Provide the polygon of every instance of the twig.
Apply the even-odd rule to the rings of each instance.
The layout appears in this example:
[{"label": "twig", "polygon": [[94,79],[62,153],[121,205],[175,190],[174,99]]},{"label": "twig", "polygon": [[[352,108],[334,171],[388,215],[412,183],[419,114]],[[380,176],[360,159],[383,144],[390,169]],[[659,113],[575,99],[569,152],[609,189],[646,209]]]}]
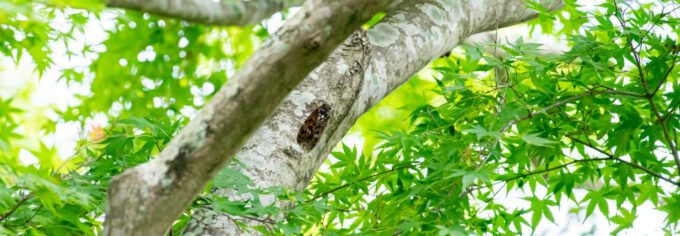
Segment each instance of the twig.
[{"label": "twig", "polygon": [[675,103],[672,107],[670,107],[666,113],[667,114],[663,116],[662,119],[662,120],[666,121],[665,120],[668,118],[674,113],[675,109],[677,109],[680,104],[680,102]]},{"label": "twig", "polygon": [[[414,167],[418,165],[419,164],[411,164],[413,165],[409,165],[395,168],[377,173],[374,174],[360,179],[355,182],[361,182],[374,177],[385,174],[390,173],[395,171]],[[306,202],[310,202],[326,196],[336,191],[349,186],[351,184],[349,183],[342,185],[326,192],[311,199]]]},{"label": "twig", "polygon": [[[626,34],[626,40],[628,43],[634,58],[636,67],[638,68],[638,75],[641,82],[644,88],[646,93],[648,93],[648,88],[647,83],[644,76],[642,67],[640,57],[632,43],[632,39],[631,39],[630,35]],[[626,23],[625,25],[625,21],[623,18],[623,14],[619,9],[618,5],[615,0],[613,0],[613,3],[615,7],[615,14],[622,27],[624,32],[627,30]]]},{"label": "twig", "polygon": [[611,158],[614,158],[614,155],[611,154],[591,144],[590,140],[587,141],[589,142],[586,142],[580,139],[576,138],[571,135],[564,135],[568,138],[574,141],[582,144],[594,150]]},{"label": "twig", "polygon": [[649,97],[648,100],[650,104],[652,111],[652,113],[656,116],[657,120],[657,122],[661,127],[663,131],[664,137],[665,138],[673,157],[678,171],[680,174],[680,158],[678,154],[677,150],[674,144],[670,138],[670,136],[668,132],[668,128],[666,127],[665,123],[662,119],[662,117],[658,111],[651,97]]},{"label": "twig", "polygon": [[8,227],[13,227],[22,226],[27,224],[32,221],[33,217],[34,219],[41,210],[42,210],[43,206],[44,205],[40,205],[37,209],[36,212],[23,222],[24,223],[18,224],[3,224],[3,226]]},{"label": "twig", "polygon": [[662,175],[647,168],[631,162],[629,162],[613,155],[599,148],[584,141],[574,137],[570,135],[565,136],[574,141],[582,144],[604,155],[605,155],[609,158],[620,162],[630,166],[641,170],[658,178],[666,181],[670,183],[679,187],[680,187],[680,182],[677,182],[670,179]]},{"label": "twig", "polygon": [[[74,154],[73,154],[58,167],[51,175],[51,176],[55,176],[65,165],[71,161],[81,152],[88,146],[96,142],[103,140],[101,138],[99,139],[91,140],[91,141],[84,144],[78,148]],[[127,134],[119,134],[117,135],[113,135],[105,137],[106,139],[116,137],[127,136]],[[84,165],[80,165],[78,168],[82,167]]]},{"label": "twig", "polygon": [[680,47],[674,47],[672,53],[674,54],[671,66],[670,67],[656,88],[649,96],[652,97],[658,92],[666,81],[668,77],[672,71],[676,63],[676,60],[678,56],[678,50],[680,50]]},{"label": "twig", "polygon": [[544,108],[538,111],[532,112],[527,116],[521,118],[517,121],[520,121],[532,118],[532,117],[548,111],[554,108],[565,104],[572,101],[588,96],[592,96],[602,94],[626,95],[636,97],[645,98],[645,95],[640,94],[631,92],[619,91],[610,89],[598,91],[594,90],[596,89],[592,89],[586,92],[576,95],[560,101]]},{"label": "twig", "polygon": [[429,104],[426,110],[428,114],[432,119],[435,123],[435,124],[440,131],[441,134],[442,132],[442,135],[444,131],[443,130],[441,126],[437,120],[432,114],[430,110],[430,107]]},{"label": "twig", "polygon": [[522,178],[533,175],[545,173],[554,170],[566,167],[570,165],[582,162],[600,161],[613,160],[613,159],[608,157],[606,158],[600,158],[584,159],[576,160],[557,166],[538,171],[535,171],[523,174],[518,175],[505,180],[504,181],[506,182],[517,179]]},{"label": "twig", "polygon": [[3,214],[0,217],[0,222],[4,222],[7,219],[23,204],[34,196],[33,193],[31,193],[21,198],[14,207],[7,212]]},{"label": "twig", "polygon": [[[568,98],[557,102],[542,109],[534,112],[529,111],[528,115],[524,117],[512,120],[504,127],[499,131],[500,135],[501,135],[508,129],[517,122],[533,118],[535,116],[548,111],[556,107],[563,105],[567,103],[587,96],[592,96],[602,94],[624,95],[636,97],[641,98],[646,98],[646,95],[641,94],[632,92],[622,91],[615,90],[611,89],[602,90],[598,91],[593,88],[588,91]],[[486,155],[482,159],[477,168],[477,170],[481,169],[485,162],[487,161],[491,154],[491,151],[488,151]],[[499,143],[499,138],[496,138],[492,146],[487,150],[491,150]]]},{"label": "twig", "polygon": [[[666,77],[664,77],[656,90],[652,93],[649,92],[647,81],[644,76],[643,72],[643,68],[641,62],[639,54],[635,49],[632,43],[630,36],[626,34],[628,43],[635,60],[635,64],[638,70],[639,75],[641,83],[645,90],[645,95],[650,105],[652,112],[657,119],[657,123],[661,126],[667,143],[674,159],[678,171],[680,174],[680,158],[677,150],[669,135],[668,130],[664,122],[663,118],[656,107],[653,101],[653,97],[654,95],[665,81]],[[626,29],[625,22],[623,18],[623,14],[621,13],[615,0],[613,2],[615,6],[616,13],[616,17],[622,25],[624,32]],[[673,64],[667,73],[669,75],[675,63],[676,54],[673,60]],[[673,51],[677,54],[676,50]]]},{"label": "twig", "polygon": [[83,144],[82,146],[78,148],[74,154],[73,154],[67,159],[56,169],[54,171],[51,175],[51,176],[55,176],[63,167],[77,156],[88,144]]},{"label": "twig", "polygon": [[277,223],[273,220],[268,218],[261,219],[254,217],[245,215],[241,215],[237,217],[242,217],[247,219],[259,222],[265,224],[275,224]]}]

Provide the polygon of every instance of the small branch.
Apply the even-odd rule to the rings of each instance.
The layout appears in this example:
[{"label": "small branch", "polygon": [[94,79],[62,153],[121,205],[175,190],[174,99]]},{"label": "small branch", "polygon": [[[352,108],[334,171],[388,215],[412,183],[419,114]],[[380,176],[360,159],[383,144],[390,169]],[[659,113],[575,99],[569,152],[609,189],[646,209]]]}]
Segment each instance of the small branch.
[{"label": "small branch", "polygon": [[593,145],[570,135],[565,136],[574,141],[582,144],[602,154],[607,156],[610,159],[612,159],[641,170],[651,175],[668,182],[679,187],[680,187],[680,182],[677,182],[670,179],[662,175],[647,168],[631,162],[629,162],[613,155]]},{"label": "small branch", "polygon": [[519,119],[518,121],[520,121],[532,118],[534,116],[538,115],[554,108],[565,104],[572,101],[588,96],[592,96],[602,94],[606,94],[623,95],[644,98],[647,96],[642,94],[631,92],[614,90],[612,89],[597,91],[594,88],[588,91],[568,98],[551,105],[540,110],[539,111],[531,112],[526,116]]},{"label": "small branch", "polygon": [[[212,206],[208,205],[203,206],[208,209],[221,215],[226,217],[234,223],[235,223],[238,228],[242,231],[245,230],[238,226],[236,218],[240,218],[238,221],[245,219],[246,219],[258,222],[262,224],[267,227],[269,231],[272,231],[271,225],[275,225],[277,222],[273,220],[266,217],[263,219],[247,215],[238,215],[232,216],[226,213],[222,212],[215,211]],[[207,226],[210,226],[210,224],[205,223],[193,216],[190,217],[192,218],[203,224]]]},{"label": "small branch", "polygon": [[570,135],[564,135],[568,138],[574,141],[582,144],[594,150],[611,158],[615,158],[615,156],[591,144],[590,141],[586,142]]},{"label": "small branch", "polygon": [[42,209],[43,207],[41,204],[37,209],[34,214],[23,222],[24,223],[13,225],[15,224],[9,225],[11,224],[3,224],[3,226],[8,227],[14,227],[23,226],[27,224],[32,221]]},{"label": "small branch", "polygon": [[[638,69],[639,78],[645,90],[645,94],[649,92],[647,82],[644,76],[642,67],[640,57],[635,48],[632,42],[630,35],[626,35],[626,41],[627,41],[633,55],[635,62],[635,64]],[[615,5],[615,14],[623,29],[625,32],[627,28],[625,22],[623,18],[623,12],[621,12],[616,1],[617,0],[613,0],[613,4]]]},{"label": "small branch", "polygon": [[89,143],[85,143],[87,144],[84,144],[76,150],[77,151],[73,154],[67,159],[56,169],[55,168],[54,172],[50,175],[54,177],[64,166],[75,158],[81,151],[87,147]]},{"label": "small branch", "polygon": [[615,159],[613,159],[608,157],[606,158],[600,158],[584,159],[576,160],[557,166],[538,171],[528,172],[530,173],[521,174],[511,178],[504,180],[506,182],[517,179],[522,178],[529,176],[538,174],[542,174],[550,171],[566,167],[570,165],[582,162],[600,161],[613,160]]},{"label": "small branch", "polygon": [[[668,130],[664,122],[664,118],[660,114],[653,101],[653,97],[663,84],[669,74],[674,66],[677,55],[674,55],[673,64],[667,73],[653,93],[649,92],[647,81],[644,76],[643,69],[640,58],[639,54],[636,50],[629,35],[626,35],[628,43],[635,60],[636,67],[637,67],[641,83],[645,90],[645,96],[649,103],[653,114],[657,117],[657,122],[661,127],[663,131],[665,139],[675,161],[678,172],[680,173],[680,158],[678,154],[677,150],[669,135]],[[626,29],[625,22],[623,18],[623,14],[620,10],[615,0],[613,2],[616,9],[616,17],[622,25],[624,32]],[[677,54],[677,49],[674,49],[675,54]]]},{"label": "small branch", "polygon": [[660,90],[663,85],[667,80],[668,77],[672,71],[676,63],[676,60],[678,56],[678,50],[680,50],[680,47],[674,47],[673,51],[672,52],[674,56],[673,57],[672,63],[670,67],[656,88],[649,96],[652,97]]},{"label": "small branch", "polygon": [[7,212],[3,214],[0,217],[0,222],[4,222],[6,220],[23,204],[34,196],[33,193],[31,193],[21,198],[14,207]]},{"label": "small branch", "polygon": [[639,169],[648,173],[658,178],[666,181],[676,186],[680,187],[680,182],[678,182],[674,181],[655,172],[647,168],[636,164],[631,162],[629,162],[619,158],[615,158],[615,160],[635,168]]},{"label": "small branch", "polygon": [[661,116],[656,107],[653,101],[652,97],[648,97],[649,102],[654,115],[655,115],[657,119],[657,123],[661,126],[662,129],[664,134],[664,138],[665,138],[673,157],[677,168],[679,174],[680,172],[680,158],[678,154],[678,152],[673,142],[670,137],[669,133],[662,116]]},{"label": "small branch", "polygon": [[32,221],[33,217],[34,219],[36,215],[42,210],[43,206],[44,205],[40,205],[34,214],[28,219],[23,223],[24,225]]},{"label": "small branch", "polygon": [[[393,168],[389,170],[384,171],[362,178],[355,182],[361,182],[372,178],[381,175],[393,172],[399,170],[410,168],[417,166],[419,164],[412,164],[414,165],[409,165],[396,168]],[[344,188],[349,186],[351,184],[349,183],[342,185],[315,197],[306,202],[310,202],[326,196],[336,191]]]},{"label": "small branch", "polygon": [[679,104],[680,106],[680,102],[675,103],[672,107],[670,107],[666,113],[667,114],[663,116],[662,119],[664,121],[670,117],[678,107]]},{"label": "small branch", "polygon": [[147,0],[143,1],[131,0],[109,0],[106,7],[113,7],[144,12],[200,24],[230,26],[243,26],[256,24],[275,13],[286,9],[290,7],[301,5],[304,1],[298,0],[254,0],[246,1],[242,0],[232,1],[214,1],[204,0],[200,1],[184,0],[167,1],[165,0]]},{"label": "small branch", "polygon": [[[499,131],[501,135],[514,124],[520,121],[530,119],[539,114],[544,113],[554,108],[565,104],[578,99],[588,96],[592,96],[601,94],[605,94],[622,95],[635,97],[642,98],[646,98],[646,95],[632,92],[613,90],[614,89],[609,89],[597,91],[594,88],[588,91],[568,98],[557,102],[542,109],[534,112],[529,111],[528,115],[524,117],[512,120],[504,127]],[[486,155],[482,159],[477,168],[477,170],[481,169],[484,164],[488,159],[492,153],[489,150]],[[489,148],[488,150],[493,149],[498,143],[500,139],[497,138]]]},{"label": "small branch", "polygon": [[243,216],[239,216],[237,217],[242,217],[247,219],[259,222],[263,224],[273,225],[277,223],[277,222],[268,218],[260,219],[255,217],[244,215]]},{"label": "small branch", "polygon": [[444,132],[441,126],[437,120],[432,114],[430,110],[430,109],[429,105],[426,110],[428,114],[432,119],[437,127],[438,131],[439,129],[441,134],[442,133],[443,134]]}]

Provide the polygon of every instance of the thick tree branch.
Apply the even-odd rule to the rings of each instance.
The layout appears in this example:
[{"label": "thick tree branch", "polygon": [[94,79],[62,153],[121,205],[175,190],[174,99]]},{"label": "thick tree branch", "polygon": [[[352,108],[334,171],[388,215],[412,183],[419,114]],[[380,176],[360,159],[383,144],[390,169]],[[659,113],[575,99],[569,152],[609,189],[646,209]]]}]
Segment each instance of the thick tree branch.
[{"label": "thick tree branch", "polygon": [[104,235],[162,235],[166,233],[174,221],[203,188],[232,157],[259,126],[272,114],[287,95],[316,67],[327,58],[331,51],[377,12],[386,7],[390,0],[308,0],[297,14],[291,18],[256,51],[240,69],[188,125],[167,146],[155,159],[130,169],[112,179],[109,186],[107,215]]},{"label": "thick tree branch", "polygon": [[229,0],[216,1],[210,0],[109,0],[106,6],[150,13],[162,16],[175,18],[195,23],[210,25],[220,25],[243,26],[256,24],[277,12],[287,9],[287,8],[301,5],[304,0],[235,0],[237,1]]},{"label": "thick tree branch", "polygon": [[[524,7],[525,2],[521,0],[500,1],[496,0],[467,1],[459,0],[407,0],[390,11],[384,18],[365,33],[359,32],[337,49],[326,62],[312,72],[286,99],[274,116],[263,126],[256,133],[236,155],[244,167],[230,166],[239,169],[251,179],[257,187],[280,186],[296,191],[304,190],[333,147],[345,134],[354,123],[356,119],[433,60],[455,47],[471,34],[516,24],[537,17],[537,13]],[[296,135],[306,117],[321,99],[332,107],[332,113],[326,129],[315,148],[304,151],[295,141]],[[206,208],[197,211],[198,219],[205,219],[215,223],[211,226],[191,221],[184,232],[189,235],[240,235],[240,231],[229,224],[229,218]],[[248,197],[228,189],[214,189],[215,193],[236,200]],[[562,5],[561,0],[544,4],[550,10],[559,9]],[[276,201],[260,195],[260,201],[264,204]],[[241,218],[241,222],[251,226],[259,223]],[[279,202],[283,208],[290,206],[283,202]]]}]

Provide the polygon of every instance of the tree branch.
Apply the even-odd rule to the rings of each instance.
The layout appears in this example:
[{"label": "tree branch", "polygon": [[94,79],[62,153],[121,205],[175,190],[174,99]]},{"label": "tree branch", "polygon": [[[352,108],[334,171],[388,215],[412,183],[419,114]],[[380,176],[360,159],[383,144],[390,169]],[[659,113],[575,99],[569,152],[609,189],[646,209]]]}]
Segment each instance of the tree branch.
[{"label": "tree branch", "polygon": [[[508,129],[517,122],[533,118],[535,116],[548,111],[556,107],[564,105],[572,101],[588,96],[592,96],[602,94],[624,95],[636,97],[641,98],[646,98],[645,95],[632,92],[622,91],[615,90],[611,89],[602,90],[598,91],[594,88],[586,92],[561,100],[542,109],[534,112],[529,111],[527,116],[512,120],[502,128],[499,132],[502,135]],[[481,169],[491,155],[491,150],[498,144],[500,140],[499,138],[495,138],[492,145],[487,149],[487,153],[477,167],[477,170]]]},{"label": "tree branch", "polygon": [[[369,176],[364,177],[356,181],[357,182],[361,182],[372,178],[378,176],[400,170],[410,168],[417,166],[418,165],[407,165],[409,166],[404,166],[390,169],[385,171],[379,172]],[[322,198],[334,192],[347,187],[350,186],[350,182],[346,184],[342,185],[328,191],[316,196],[308,201],[309,202]]]},{"label": "tree branch", "polygon": [[523,174],[518,175],[505,180],[504,181],[506,182],[517,179],[522,178],[529,176],[538,174],[542,174],[550,171],[563,168],[573,164],[584,162],[599,161],[614,160],[612,159],[608,157],[609,158],[600,158],[584,159],[576,160],[557,166],[549,168],[544,169],[539,171],[535,171]]},{"label": "tree branch", "polygon": [[258,127],[272,114],[287,95],[343,41],[376,13],[386,7],[391,0],[308,0],[296,15],[288,19],[278,31],[268,38],[200,112],[167,146],[155,159],[127,170],[111,180],[108,193],[108,205],[104,235],[165,235],[174,221],[204,187],[233,156]]},{"label": "tree branch", "polygon": [[679,187],[680,187],[680,182],[677,182],[670,179],[662,175],[647,168],[631,162],[629,162],[613,155],[593,145],[570,135],[565,136],[574,141],[582,144],[600,153],[605,155],[609,158],[620,162],[630,166],[641,170],[653,176],[668,182]]},{"label": "tree branch", "polygon": [[638,97],[643,98],[646,96],[644,95],[631,92],[619,91],[610,89],[598,91],[594,89],[592,89],[587,92],[576,95],[560,101],[554,104],[548,106],[538,111],[528,113],[530,114],[517,120],[520,121],[532,118],[532,117],[548,111],[554,108],[565,104],[572,101],[588,96],[592,96],[602,94],[624,95]]},{"label": "tree branch", "polygon": [[[281,186],[295,192],[303,191],[331,150],[342,138],[358,118],[395,89],[432,61],[455,47],[470,34],[495,29],[498,16],[498,28],[515,24],[537,17],[537,13],[525,7],[525,2],[521,0],[500,1],[496,0],[481,0],[471,4],[465,0],[406,0],[388,12],[380,22],[367,30],[365,34],[360,32],[348,40],[332,54],[328,60],[312,72],[285,101],[273,117],[263,126],[256,133],[236,155],[244,167],[230,166],[251,178],[256,187]],[[317,145],[311,150],[303,150],[295,140],[303,122],[313,107],[313,102],[323,100],[332,107],[332,115]],[[232,226],[223,227],[216,223],[214,227],[206,227],[193,221],[188,224],[185,233],[205,235],[239,234]],[[227,189],[216,189],[214,193],[227,197],[248,197]],[[215,223],[229,220],[205,209],[196,211],[210,216]],[[558,0],[542,5],[552,11],[562,7],[563,2]],[[293,204],[278,202],[280,208],[289,209]],[[494,6],[503,14],[496,16]]]},{"label": "tree branch", "polygon": [[680,47],[676,46],[675,45],[672,51],[673,55],[674,55],[673,58],[670,68],[669,68],[664,76],[655,89],[649,96],[652,97],[657,93],[666,82],[674,67],[675,66],[678,55],[678,51],[680,50]]},{"label": "tree branch", "polygon": [[[680,157],[676,148],[668,133],[668,129],[664,123],[664,119],[659,112],[653,100],[653,96],[660,88],[664,83],[671,71],[674,66],[677,55],[674,55],[673,62],[669,70],[658,86],[653,93],[649,93],[648,85],[643,72],[643,68],[639,54],[636,50],[632,43],[631,37],[627,34],[626,35],[627,39],[630,49],[633,54],[635,60],[635,64],[638,70],[639,75],[641,83],[645,90],[645,94],[648,101],[650,105],[653,115],[657,118],[657,122],[661,127],[665,139],[673,157],[679,174],[680,174]],[[622,26],[623,30],[626,31],[625,21],[623,18],[623,14],[620,10],[615,0],[613,2],[615,6],[616,17],[619,21]],[[677,54],[676,47],[673,51]],[[642,44],[642,41],[639,43]]]},{"label": "tree branch", "polygon": [[[648,85],[643,73],[643,71],[639,54],[636,50],[634,44],[633,46],[632,40],[629,34],[626,34],[626,40],[633,55],[634,60],[635,64],[638,69],[638,75],[642,85],[643,85],[646,94],[649,94]],[[625,20],[623,18],[623,13],[618,6],[616,0],[612,0],[615,7],[615,14],[616,18],[619,22],[621,25],[624,32],[627,30],[626,23],[625,25]],[[642,44],[642,42],[639,43]]]},{"label": "tree branch", "polygon": [[676,148],[671,138],[662,116],[660,114],[657,109],[652,97],[648,97],[648,99],[652,112],[657,119],[657,122],[660,126],[662,130],[668,146],[674,159],[679,175],[680,173],[680,159]]},{"label": "tree branch", "polygon": [[301,0],[238,0],[234,1],[230,0],[217,1],[209,0],[109,0],[106,6],[151,13],[152,14],[184,20],[190,22],[209,25],[236,26],[243,26],[256,24],[277,12],[287,9],[287,8],[301,5],[305,1]]},{"label": "tree branch", "polygon": [[34,196],[33,193],[31,193],[21,198],[14,207],[7,212],[1,215],[0,218],[0,222],[4,222],[7,219],[22,205],[28,200],[32,198]]}]

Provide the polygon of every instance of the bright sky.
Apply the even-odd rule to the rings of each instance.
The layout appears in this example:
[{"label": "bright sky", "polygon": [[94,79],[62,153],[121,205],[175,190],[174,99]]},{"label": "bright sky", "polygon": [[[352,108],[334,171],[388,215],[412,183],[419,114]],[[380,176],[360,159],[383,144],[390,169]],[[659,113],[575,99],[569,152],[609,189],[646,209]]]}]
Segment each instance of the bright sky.
[{"label": "bright sky", "polygon": [[[86,67],[94,59],[94,55],[77,55],[69,59],[64,54],[66,49],[62,43],[50,45],[54,51],[53,58],[56,66],[49,69],[39,81],[36,73],[31,72],[33,67],[29,56],[24,56],[20,64],[15,67],[10,59],[6,58],[0,60],[0,96],[5,99],[14,96],[15,91],[19,91],[31,86],[36,89],[29,101],[35,106],[56,106],[62,109],[70,105],[75,105],[79,102],[73,95],[80,94],[86,94],[90,91],[88,85],[71,85],[67,86],[65,80],[57,81],[60,74],[58,68],[78,66]],[[596,210],[592,217],[584,221],[585,210],[578,214],[568,212],[577,205],[572,202],[563,201],[559,207],[552,207],[556,225],[544,219],[536,231],[536,235],[607,235],[617,226],[608,223],[605,217]],[[56,146],[61,157],[66,159],[75,151],[76,141],[86,135],[88,130],[79,130],[80,125],[75,122],[60,122],[56,129],[56,133],[42,138],[46,145],[52,145]],[[665,214],[653,209],[649,202],[637,208],[637,218],[632,229],[623,231],[620,235],[664,235],[661,229],[664,225]],[[107,37],[104,30],[113,28],[112,14],[102,14],[102,21],[90,21],[86,28],[87,35],[74,35],[77,40],[68,44],[71,51],[78,51],[83,47],[84,43],[92,45],[103,41]],[[495,198],[500,202],[520,208],[528,208],[530,203],[519,198],[525,194],[514,190],[506,197],[504,191]],[[103,126],[107,124],[107,117],[101,114],[85,121],[87,128],[94,124]],[[351,146],[355,145],[359,148],[363,142],[361,137],[356,134],[351,134],[344,138],[344,142]],[[22,151],[19,158],[26,164],[32,164],[37,163],[37,159],[29,151]],[[270,32],[274,31],[281,25],[280,16],[273,16],[268,22]],[[560,44],[554,38],[545,36],[534,37],[534,41],[551,44]],[[56,28],[64,28],[69,27],[64,17],[58,17],[51,25]],[[528,32],[525,26],[505,31],[523,35],[528,39]],[[609,209],[611,214],[615,213],[615,202],[611,201]],[[575,194],[580,197],[586,194],[586,190],[575,190]],[[583,4],[594,6],[590,1],[582,0]],[[57,117],[54,113],[47,113],[48,117]],[[94,49],[98,51],[106,50],[101,46]],[[531,232],[528,227],[523,230],[527,234]],[[539,187],[536,191],[546,192]],[[152,56],[139,54],[141,57]],[[560,48],[566,48],[563,44]]]}]

